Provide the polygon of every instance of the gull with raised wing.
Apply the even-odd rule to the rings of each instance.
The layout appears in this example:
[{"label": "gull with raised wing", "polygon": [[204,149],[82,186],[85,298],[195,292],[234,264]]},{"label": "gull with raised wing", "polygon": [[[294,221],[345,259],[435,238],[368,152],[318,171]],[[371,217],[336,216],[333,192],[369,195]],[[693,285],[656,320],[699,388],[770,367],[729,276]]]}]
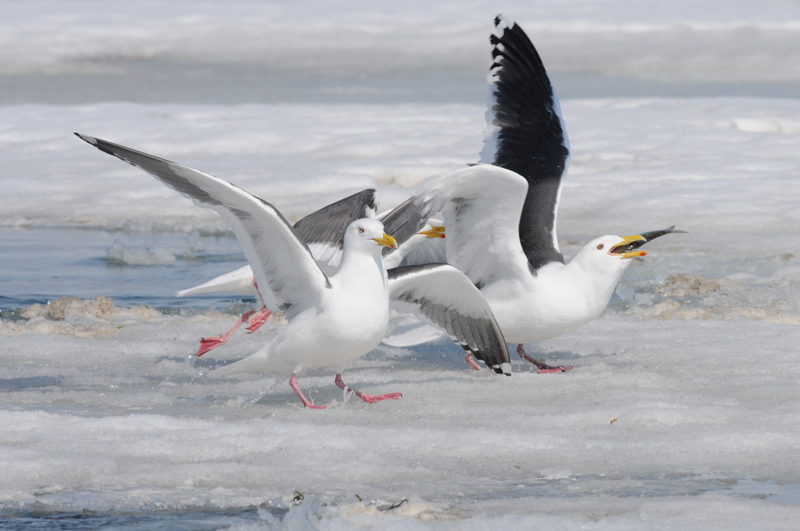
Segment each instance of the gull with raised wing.
[{"label": "gull with raised wing", "polygon": [[519,356],[536,365],[540,372],[562,372],[573,368],[568,366],[551,367],[525,354],[524,344],[561,336],[600,316],[607,306],[619,280],[634,258],[647,254],[639,247],[658,237],[675,232],[674,227],[623,237],[612,235],[601,236],[587,243],[570,262],[566,263],[560,251],[556,231],[557,210],[564,176],[569,165],[570,147],[559,101],[536,50],[520,26],[502,17],[496,17],[492,36],[491,97],[487,117],[490,127],[479,163],[434,180],[404,204],[409,231],[425,222],[428,216],[439,211],[443,213],[446,233],[444,261],[463,271],[487,299],[507,340],[516,344]]}]

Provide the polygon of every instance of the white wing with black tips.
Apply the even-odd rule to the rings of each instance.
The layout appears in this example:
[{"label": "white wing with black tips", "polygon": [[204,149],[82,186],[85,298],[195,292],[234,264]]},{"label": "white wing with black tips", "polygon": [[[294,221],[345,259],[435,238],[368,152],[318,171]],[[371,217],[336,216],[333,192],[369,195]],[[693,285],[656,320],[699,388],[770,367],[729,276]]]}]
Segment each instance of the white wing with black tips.
[{"label": "white wing with black tips", "polygon": [[493,46],[490,85],[491,94],[487,118],[490,128],[481,156],[481,162],[489,163],[514,171],[525,178],[529,185],[519,225],[519,235],[525,255],[534,270],[550,262],[565,263],[558,247],[556,225],[557,211],[563,177],[569,165],[570,147],[559,101],[538,52],[520,26],[501,16],[495,19],[496,30],[489,39]]},{"label": "white wing with black tips", "polygon": [[407,266],[388,270],[390,297],[395,300],[415,305],[420,313],[433,323],[447,332],[450,338],[498,373],[511,375],[511,367],[506,342],[487,302],[464,274],[448,264],[429,264],[418,266]]},{"label": "white wing with black tips", "polygon": [[216,210],[231,226],[253,270],[259,287],[266,286],[270,289],[260,289],[263,301],[271,310],[284,309],[294,305],[303,308],[316,304],[320,299],[322,290],[330,287],[329,280],[316,263],[307,245],[297,237],[291,225],[272,205],[225,181],[186,166],[99,139],[75,133],[82,139],[101,150],[149,173],[169,187],[189,198],[196,204]]}]

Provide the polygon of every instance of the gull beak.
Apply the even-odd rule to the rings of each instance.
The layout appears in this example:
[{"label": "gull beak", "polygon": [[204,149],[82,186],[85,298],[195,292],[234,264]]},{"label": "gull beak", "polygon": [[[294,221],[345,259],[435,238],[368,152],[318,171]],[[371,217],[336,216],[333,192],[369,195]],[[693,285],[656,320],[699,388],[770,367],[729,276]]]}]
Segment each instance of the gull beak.
[{"label": "gull beak", "polygon": [[397,248],[397,243],[395,239],[391,236],[385,233],[384,233],[382,238],[373,238],[373,240],[383,246],[393,249]]},{"label": "gull beak", "polygon": [[445,239],[445,227],[439,226],[431,226],[431,229],[429,230],[419,232],[418,234],[427,236],[429,238],[440,238]]},{"label": "gull beak", "polygon": [[623,238],[623,241],[610,249],[609,249],[608,254],[614,256],[619,256],[624,259],[644,256],[648,253],[645,251],[641,251],[635,250],[648,241],[641,235],[631,235]]},{"label": "gull beak", "polygon": [[685,231],[677,230],[673,226],[667,229],[648,232],[623,238],[622,242],[611,248],[608,252],[609,255],[618,256],[624,259],[645,256],[648,252],[636,250],[646,243],[666,234],[675,233],[685,233]]}]

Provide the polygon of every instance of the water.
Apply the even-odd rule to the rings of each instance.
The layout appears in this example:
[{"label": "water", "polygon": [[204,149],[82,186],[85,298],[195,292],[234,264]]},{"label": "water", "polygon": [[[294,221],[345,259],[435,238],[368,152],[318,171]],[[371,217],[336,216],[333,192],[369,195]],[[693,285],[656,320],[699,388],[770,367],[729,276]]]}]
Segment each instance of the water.
[{"label": "water", "polygon": [[[174,297],[175,292],[201,283],[247,264],[235,238],[226,236],[170,233],[138,233],[91,229],[56,228],[18,229],[0,228],[0,246],[5,256],[13,256],[14,260],[3,260],[0,264],[0,310],[13,310],[36,303],[42,304],[63,296],[89,299],[101,295],[111,298],[120,306],[147,305],[171,313],[187,308],[224,310],[237,301],[255,302],[253,298],[234,295],[206,294],[183,298]],[[133,253],[128,259],[155,262],[149,265],[132,264],[109,258],[109,250],[115,246]]]},{"label": "water", "polygon": [[287,509],[250,507],[229,509],[217,507],[201,507],[176,510],[154,508],[146,511],[133,511],[117,510],[96,512],[86,509],[79,511],[67,511],[41,506],[22,510],[8,510],[0,511],[0,529],[13,530],[41,529],[65,531],[74,530],[116,529],[132,530],[161,530],[194,531],[224,529],[236,524],[250,524],[263,521],[259,511],[268,511],[278,519],[285,514]]}]

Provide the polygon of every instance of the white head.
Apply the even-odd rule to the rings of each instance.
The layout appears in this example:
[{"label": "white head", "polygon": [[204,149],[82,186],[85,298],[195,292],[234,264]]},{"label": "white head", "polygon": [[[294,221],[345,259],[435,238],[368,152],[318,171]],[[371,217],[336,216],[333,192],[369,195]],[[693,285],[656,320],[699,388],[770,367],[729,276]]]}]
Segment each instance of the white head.
[{"label": "white head", "polygon": [[598,283],[609,286],[612,292],[622,274],[632,262],[632,258],[645,256],[648,252],[637,249],[648,240],[640,235],[624,237],[613,235],[605,235],[597,238],[585,245],[575,257],[572,262],[581,267],[590,276],[596,278]]},{"label": "white head", "polygon": [[358,249],[369,254],[378,255],[384,247],[388,247],[392,249],[396,248],[397,244],[394,238],[384,232],[384,225],[379,221],[374,219],[364,218],[352,222],[345,231],[343,245],[345,252]]}]

